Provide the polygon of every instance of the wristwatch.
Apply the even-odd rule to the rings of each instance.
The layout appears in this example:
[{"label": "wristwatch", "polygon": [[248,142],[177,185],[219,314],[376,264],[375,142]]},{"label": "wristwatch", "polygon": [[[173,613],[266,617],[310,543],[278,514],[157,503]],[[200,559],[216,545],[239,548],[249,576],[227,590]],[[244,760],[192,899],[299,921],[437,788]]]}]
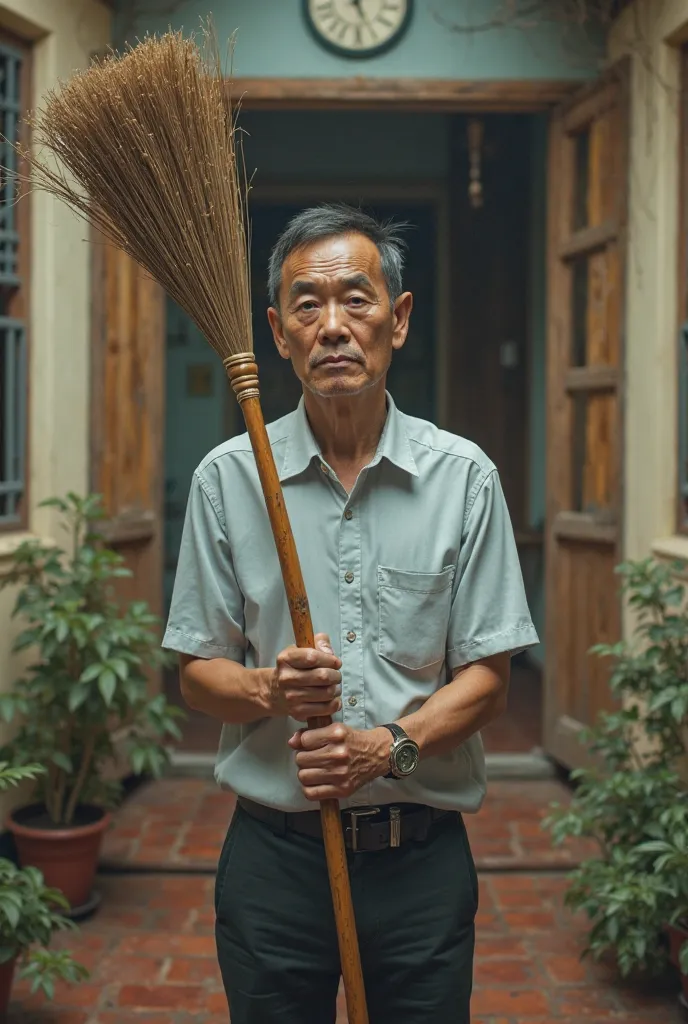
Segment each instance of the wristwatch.
[{"label": "wristwatch", "polygon": [[393,739],[389,757],[389,771],[383,778],[405,778],[411,775],[417,767],[419,760],[419,748],[417,743],[408,737],[405,731],[396,724],[387,724],[383,727],[391,732]]}]

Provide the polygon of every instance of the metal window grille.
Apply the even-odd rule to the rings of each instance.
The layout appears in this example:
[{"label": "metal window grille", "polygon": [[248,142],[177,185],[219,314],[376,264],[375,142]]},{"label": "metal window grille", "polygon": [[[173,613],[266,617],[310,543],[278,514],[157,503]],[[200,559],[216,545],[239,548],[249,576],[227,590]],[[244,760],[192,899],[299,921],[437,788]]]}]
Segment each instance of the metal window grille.
[{"label": "metal window grille", "polygon": [[26,378],[26,350],[24,325],[19,321],[0,316],[0,406],[2,413],[0,420],[0,523],[10,523],[20,519],[20,502],[24,488],[24,466],[27,383]]},{"label": "metal window grille", "polygon": [[17,142],[21,114],[20,80],[22,59],[19,53],[0,43],[0,133],[2,137],[0,152],[4,171],[0,181],[0,286],[19,286],[18,267],[18,250],[19,240],[16,228],[15,206],[16,196],[16,154],[9,142]]},{"label": "metal window grille", "polygon": [[26,373],[26,329],[24,323],[7,315],[9,302],[21,283],[18,262],[19,237],[16,224],[16,154],[10,143],[17,141],[23,100],[20,94],[22,54],[0,43],[0,164],[5,169],[0,179],[0,526],[21,521],[21,501],[25,487],[26,411],[27,378]]}]

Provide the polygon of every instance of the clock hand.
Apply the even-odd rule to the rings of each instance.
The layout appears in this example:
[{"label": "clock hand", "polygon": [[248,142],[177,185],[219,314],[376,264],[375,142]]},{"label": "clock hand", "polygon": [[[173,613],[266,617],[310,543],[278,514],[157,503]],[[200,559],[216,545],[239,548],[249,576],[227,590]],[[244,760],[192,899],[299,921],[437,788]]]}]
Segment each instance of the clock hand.
[{"label": "clock hand", "polygon": [[366,15],[365,11],[362,6],[363,0],[350,0],[350,2],[356,9],[360,19],[368,28],[374,38],[376,38],[376,34],[372,24]]}]

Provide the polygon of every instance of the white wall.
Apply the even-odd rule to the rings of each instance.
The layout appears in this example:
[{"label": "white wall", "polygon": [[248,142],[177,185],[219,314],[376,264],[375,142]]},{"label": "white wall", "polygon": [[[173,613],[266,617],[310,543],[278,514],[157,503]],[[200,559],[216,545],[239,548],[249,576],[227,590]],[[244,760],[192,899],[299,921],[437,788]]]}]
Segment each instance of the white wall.
[{"label": "white wall", "polygon": [[686,541],[676,536],[677,418],[677,371],[679,216],[679,123],[680,41],[688,27],[688,0],[638,0],[615,25],[609,49],[613,59],[630,53],[632,67],[631,84],[630,207],[627,278],[626,332],[625,519],[625,556],[632,558],[645,557],[652,548],[678,554],[688,554]]},{"label": "white wall", "polygon": [[[88,483],[90,322],[89,252],[86,227],[64,207],[43,193],[31,196],[32,244],[30,330],[30,408],[28,446],[30,501],[29,532],[42,536],[57,535],[53,513],[36,507],[44,498],[73,489],[83,493]],[[39,105],[42,94],[76,69],[87,65],[91,54],[107,45],[110,37],[110,14],[101,0],[0,0],[0,27],[33,42],[33,92],[31,106]],[[19,665],[10,657],[11,631],[6,628],[13,599],[11,590],[0,592],[0,691],[9,688]],[[25,535],[1,533],[0,538],[0,575],[9,568],[11,552]]]}]

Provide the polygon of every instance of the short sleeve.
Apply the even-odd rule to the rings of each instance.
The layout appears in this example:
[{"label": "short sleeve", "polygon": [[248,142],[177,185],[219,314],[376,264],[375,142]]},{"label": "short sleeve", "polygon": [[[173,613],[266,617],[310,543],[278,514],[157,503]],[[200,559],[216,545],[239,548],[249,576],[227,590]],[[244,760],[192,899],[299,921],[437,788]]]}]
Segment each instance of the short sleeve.
[{"label": "short sleeve", "polygon": [[536,645],[539,641],[530,617],[512,525],[497,472],[493,469],[479,479],[466,515],[456,573],[448,634],[447,662],[451,670],[490,656],[506,652],[516,653]]},{"label": "short sleeve", "polygon": [[244,600],[236,579],[231,552],[219,499],[209,483],[196,470],[189,494],[170,610],[162,646],[175,651],[207,659],[222,657],[243,663],[245,650],[244,621]]}]

